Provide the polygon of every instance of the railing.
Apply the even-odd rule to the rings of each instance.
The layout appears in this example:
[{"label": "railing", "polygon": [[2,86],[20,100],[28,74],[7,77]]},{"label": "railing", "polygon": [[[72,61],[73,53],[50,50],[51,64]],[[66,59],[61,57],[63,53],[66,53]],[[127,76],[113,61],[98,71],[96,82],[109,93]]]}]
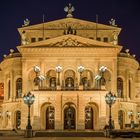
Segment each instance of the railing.
[{"label": "railing", "polygon": [[77,86],[73,87],[60,86],[62,87],[59,89],[56,88],[58,87],[40,87],[37,89],[35,90],[44,91],[82,91],[80,90],[85,91],[92,91],[99,90],[103,90],[105,89],[98,88],[84,87],[82,89]]}]

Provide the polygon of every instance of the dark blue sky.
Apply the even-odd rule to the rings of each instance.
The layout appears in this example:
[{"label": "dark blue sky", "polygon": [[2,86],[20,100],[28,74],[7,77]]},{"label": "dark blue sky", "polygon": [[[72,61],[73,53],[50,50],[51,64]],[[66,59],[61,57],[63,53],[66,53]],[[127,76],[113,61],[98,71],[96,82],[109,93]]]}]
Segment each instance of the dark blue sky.
[{"label": "dark blue sky", "polygon": [[23,20],[27,18],[31,21],[31,25],[33,24],[37,24],[42,22],[42,15],[45,14],[45,21],[50,21],[58,19],[65,18],[66,14],[63,9],[68,3],[72,3],[72,4],[75,8],[74,17],[77,18],[96,22],[95,21],[96,14],[98,14],[99,18],[99,23],[108,24],[108,21],[112,18],[116,19],[116,23],[120,28],[121,26],[122,30],[119,39],[120,45],[123,45],[125,49],[129,47],[131,54],[136,54],[136,58],[140,61],[140,47],[139,43],[140,37],[140,27],[139,29],[140,21],[140,12],[139,1],[137,0],[26,0],[22,1],[18,0],[1,0],[0,5],[0,19],[1,17],[0,24],[0,42],[1,40],[0,47],[0,60],[2,60],[3,56],[3,54],[7,54],[9,53],[9,49],[11,48],[15,49],[18,44],[19,46],[19,38],[20,38],[18,33],[17,28],[21,27],[23,23]]}]

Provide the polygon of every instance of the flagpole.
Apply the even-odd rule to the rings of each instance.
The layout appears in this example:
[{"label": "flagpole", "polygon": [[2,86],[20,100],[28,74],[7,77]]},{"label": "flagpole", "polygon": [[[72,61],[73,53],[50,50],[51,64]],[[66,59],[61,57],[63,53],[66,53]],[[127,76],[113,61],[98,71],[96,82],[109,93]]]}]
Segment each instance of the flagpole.
[{"label": "flagpole", "polygon": [[45,17],[43,13],[43,40],[45,40],[45,38],[44,33],[45,35],[44,28],[44,19]]},{"label": "flagpole", "polygon": [[96,15],[96,39],[97,41],[98,33],[98,15]]}]

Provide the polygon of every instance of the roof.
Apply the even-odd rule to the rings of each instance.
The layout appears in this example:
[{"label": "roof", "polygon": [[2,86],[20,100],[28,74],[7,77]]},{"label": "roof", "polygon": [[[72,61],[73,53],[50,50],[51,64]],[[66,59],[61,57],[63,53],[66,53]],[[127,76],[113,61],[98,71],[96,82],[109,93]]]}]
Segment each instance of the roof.
[{"label": "roof", "polygon": [[99,29],[97,30],[118,30],[119,33],[121,30],[122,29],[116,26],[106,25],[88,21],[74,18],[63,18],[65,19],[61,19],[52,21],[39,24],[28,26],[20,28],[18,28],[18,29],[20,33],[24,30],[42,30],[43,25],[44,27],[44,29],[48,30],[63,29],[68,28],[66,27],[70,26],[74,29],[80,30],[84,29],[91,30]]}]

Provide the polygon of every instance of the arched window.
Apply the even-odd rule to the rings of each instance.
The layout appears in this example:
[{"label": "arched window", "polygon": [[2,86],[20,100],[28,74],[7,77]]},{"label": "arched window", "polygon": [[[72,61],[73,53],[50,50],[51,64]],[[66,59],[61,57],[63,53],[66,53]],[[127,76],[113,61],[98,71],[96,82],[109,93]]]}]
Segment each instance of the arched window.
[{"label": "arched window", "polygon": [[50,87],[51,89],[55,89],[56,87],[56,77],[51,77],[50,80]]},{"label": "arched window", "polygon": [[4,83],[0,83],[0,99],[2,99],[3,101],[4,97]]},{"label": "arched window", "polygon": [[11,87],[10,83],[11,85],[10,79],[8,82],[8,100],[10,97]]},{"label": "arched window", "polygon": [[117,78],[117,88],[118,98],[123,98],[123,82],[122,78]]},{"label": "arched window", "polygon": [[129,94],[128,92],[129,95],[130,100],[131,98],[131,80],[129,80],[129,88],[128,86],[129,90]]},{"label": "arched window", "polygon": [[16,98],[18,98],[22,97],[22,78],[18,78],[16,81]]}]

